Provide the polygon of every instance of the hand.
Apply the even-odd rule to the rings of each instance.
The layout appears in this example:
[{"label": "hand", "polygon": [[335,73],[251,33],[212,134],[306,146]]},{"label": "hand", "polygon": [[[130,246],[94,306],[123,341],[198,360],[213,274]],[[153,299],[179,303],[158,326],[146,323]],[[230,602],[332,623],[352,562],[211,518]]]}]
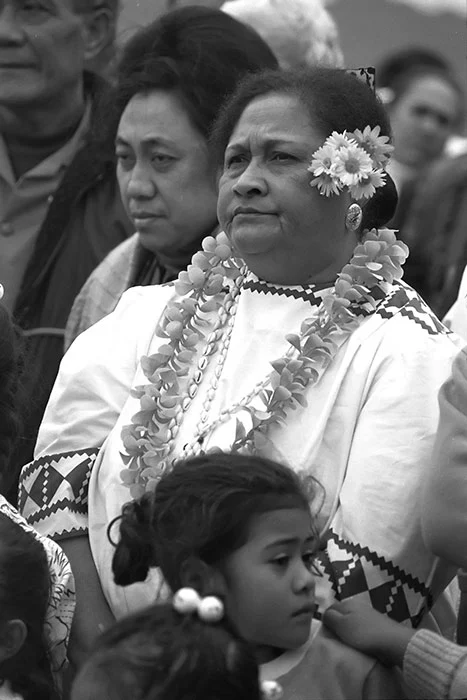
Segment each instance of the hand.
[{"label": "hand", "polygon": [[352,598],[336,603],[326,610],[323,619],[323,623],[346,644],[377,658],[386,665],[402,665],[406,648],[415,631],[392,620],[385,615],[380,613],[363,601]]}]

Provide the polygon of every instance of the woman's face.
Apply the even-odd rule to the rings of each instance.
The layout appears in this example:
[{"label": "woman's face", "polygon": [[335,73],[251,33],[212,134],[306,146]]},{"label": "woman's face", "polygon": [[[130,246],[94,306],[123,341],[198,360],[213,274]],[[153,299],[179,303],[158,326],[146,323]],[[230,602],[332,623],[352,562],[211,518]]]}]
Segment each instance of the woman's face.
[{"label": "woman's face", "polygon": [[195,129],[177,97],[164,91],[154,91],[147,94],[138,94],[131,99],[121,117],[116,141],[117,175],[123,203],[144,247],[154,252],[174,256],[182,249],[189,246],[216,225],[216,184],[209,162],[206,142],[202,135]]},{"label": "woman's face", "polygon": [[218,218],[236,250],[246,262],[249,268],[261,278],[271,282],[294,285],[309,282],[327,282],[333,279],[350,257],[356,242],[355,236],[346,232],[344,223],[346,210],[349,203],[347,195],[324,197],[310,183],[312,176],[307,170],[315,150],[322,145],[327,134],[322,134],[313,126],[306,110],[296,98],[277,94],[272,94],[254,100],[246,108],[232,134],[225,153],[224,167],[219,184]]},{"label": "woman's face", "polygon": [[396,160],[409,166],[417,168],[423,167],[441,155],[447,138],[453,133],[460,108],[458,94],[450,85],[436,76],[424,76],[413,82],[406,91],[396,102],[390,110],[391,123],[393,131],[395,151],[394,156]]}]

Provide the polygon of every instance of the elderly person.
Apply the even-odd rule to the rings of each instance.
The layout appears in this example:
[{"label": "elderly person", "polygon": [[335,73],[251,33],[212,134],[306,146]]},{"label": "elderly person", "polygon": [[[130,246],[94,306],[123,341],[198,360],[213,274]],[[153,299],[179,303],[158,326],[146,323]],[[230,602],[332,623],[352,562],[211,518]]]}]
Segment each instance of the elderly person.
[{"label": "elderly person", "polygon": [[225,96],[233,91],[239,79],[248,72],[278,66],[272,52],[254,31],[220,11],[199,7],[188,7],[168,13],[134,35],[125,48],[120,62],[113,114],[119,123],[117,134],[117,176],[123,203],[136,233],[113,251],[92,274],[77,297],[67,325],[66,342],[67,347],[77,335],[114,309],[124,291],[135,285],[158,284],[172,280],[185,268],[204,237],[217,227],[215,175],[207,153],[207,135]]},{"label": "elderly person", "polygon": [[76,295],[91,272],[111,249],[126,239],[132,231],[121,202],[114,174],[114,134],[107,141],[99,137],[103,118],[99,103],[109,85],[94,71],[113,47],[118,0],[48,0],[44,2],[5,0],[0,6],[0,279],[5,289],[4,305],[12,312],[26,339],[26,355],[24,381],[30,400],[23,405],[23,437],[10,466],[11,482],[8,486],[8,496],[15,501],[19,466],[31,459],[38,428],[62,357],[65,325]]},{"label": "elderly person", "polygon": [[343,67],[343,56],[340,46],[337,26],[321,0],[254,0],[229,0],[220,7],[223,11],[254,28],[273,50],[282,68],[295,68],[318,65],[333,67]]},{"label": "elderly person", "polygon": [[[126,501],[157,485],[158,474],[177,458],[210,449],[252,451],[282,459],[298,471],[313,474],[325,487],[319,519],[323,548],[317,594],[321,613],[335,597],[361,596],[397,619],[417,626],[453,575],[424,547],[420,522],[420,488],[426,476],[438,418],[437,393],[457,351],[455,342],[414,291],[399,280],[406,250],[389,231],[379,229],[394,212],[390,181],[385,182],[389,128],[384,110],[366,84],[343,71],[317,68],[304,73],[270,72],[249,78],[225,108],[215,130],[214,144],[220,171],[218,214],[224,233],[208,238],[175,284],[135,288],[125,294],[115,312],[81,335],[66,355],[41,430],[34,462],[22,471],[22,510],[40,531],[61,539],[65,550],[87,578],[82,594],[95,624],[142,606],[157,597],[161,582],[156,568],[146,582],[123,589],[114,584],[111,573],[112,549],[106,529]],[[447,608],[437,622],[444,626],[455,623]]]}]

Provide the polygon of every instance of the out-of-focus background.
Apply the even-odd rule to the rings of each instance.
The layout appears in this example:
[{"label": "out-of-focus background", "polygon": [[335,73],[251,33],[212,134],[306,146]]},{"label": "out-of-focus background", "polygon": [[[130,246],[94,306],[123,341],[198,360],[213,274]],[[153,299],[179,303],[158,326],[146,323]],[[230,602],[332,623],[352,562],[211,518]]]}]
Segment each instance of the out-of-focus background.
[{"label": "out-of-focus background", "polygon": [[[429,47],[443,54],[454,67],[463,84],[467,84],[467,0],[328,0],[327,5],[339,27],[341,43],[347,66],[377,65],[382,57],[400,48],[412,45]],[[203,5],[220,8],[224,0],[199,0],[195,2],[188,0],[122,0],[123,6],[120,22],[119,35],[123,40],[135,27],[143,25],[165,10],[184,5]]]}]

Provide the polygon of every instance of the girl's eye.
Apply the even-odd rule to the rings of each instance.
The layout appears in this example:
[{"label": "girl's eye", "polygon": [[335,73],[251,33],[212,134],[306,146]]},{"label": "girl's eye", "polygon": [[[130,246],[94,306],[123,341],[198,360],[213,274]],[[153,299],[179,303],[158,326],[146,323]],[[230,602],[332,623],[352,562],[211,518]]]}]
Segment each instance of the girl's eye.
[{"label": "girl's eye", "polygon": [[287,565],[289,561],[290,557],[286,555],[281,555],[272,560],[273,564],[281,568],[285,568]]},{"label": "girl's eye", "polygon": [[322,575],[317,565],[316,560],[316,552],[309,552],[302,555],[302,559],[307,569],[314,574],[318,576]]}]

